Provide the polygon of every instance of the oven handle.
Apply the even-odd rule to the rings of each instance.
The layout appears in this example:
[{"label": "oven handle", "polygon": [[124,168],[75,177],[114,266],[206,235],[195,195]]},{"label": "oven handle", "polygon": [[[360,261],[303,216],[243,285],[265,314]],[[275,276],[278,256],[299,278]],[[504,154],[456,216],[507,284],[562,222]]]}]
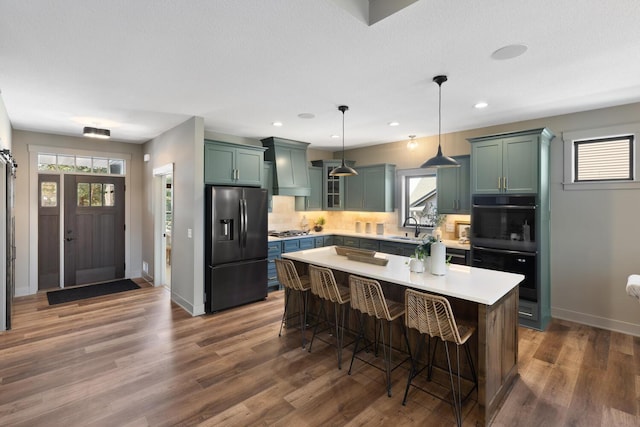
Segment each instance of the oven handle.
[{"label": "oven handle", "polygon": [[537,207],[537,205],[481,205],[473,204],[473,208],[482,209],[528,209],[535,210]]},{"label": "oven handle", "polygon": [[473,246],[473,249],[477,249],[489,252],[495,253],[506,254],[510,254],[526,256],[536,256],[537,252],[528,252],[512,250],[500,249],[496,249],[478,246]]}]

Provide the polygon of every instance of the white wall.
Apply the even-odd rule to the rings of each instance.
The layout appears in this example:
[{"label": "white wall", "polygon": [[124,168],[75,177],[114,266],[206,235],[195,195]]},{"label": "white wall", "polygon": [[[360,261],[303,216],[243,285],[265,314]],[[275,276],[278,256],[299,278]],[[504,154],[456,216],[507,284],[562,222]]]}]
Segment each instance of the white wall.
[{"label": "white wall", "polygon": [[[2,260],[2,265],[0,265],[0,331],[6,330],[5,318],[6,320],[6,267],[4,261],[6,258],[6,247],[5,243],[6,237],[6,207],[3,201],[6,200],[6,185],[3,178],[6,172],[3,166],[0,170],[1,177],[0,178],[0,246],[0,260]],[[0,95],[0,149],[11,149],[11,137],[12,131],[10,123],[2,97]]]},{"label": "white wall", "polygon": [[0,149],[11,149],[12,145],[12,130],[9,118],[2,98],[0,95]]},{"label": "white wall", "polygon": [[[640,122],[640,103],[627,105],[521,122],[442,135],[444,155],[468,154],[471,150],[466,138],[505,132],[544,127],[550,128],[557,136],[551,143],[550,181],[551,189],[551,294],[552,316],[628,333],[640,336],[640,306],[636,300],[627,296],[625,290],[627,275],[640,272],[640,228],[638,218],[640,214],[640,189],[617,190],[565,191],[563,187],[563,132],[598,128],[621,124]],[[356,165],[385,162],[394,163],[400,168],[414,168],[435,154],[437,146],[437,136],[418,138],[419,147],[411,153],[406,147],[406,141],[346,151],[346,158],[357,161]],[[640,146],[636,138],[636,150]]]},{"label": "white wall", "polygon": [[141,145],[122,143],[108,140],[101,141],[89,138],[65,136],[15,130],[13,134],[13,154],[18,164],[16,187],[16,295],[27,295],[37,289],[37,258],[32,255],[37,253],[37,240],[33,230],[30,226],[30,218],[37,213],[37,206],[29,206],[34,195],[30,183],[30,173],[38,173],[30,163],[29,146],[37,146],[87,151],[125,154],[132,158],[128,163],[129,182],[126,190],[129,194],[129,215],[127,226],[129,237],[126,250],[128,261],[127,267],[128,277],[140,277],[141,234],[142,154]]},{"label": "white wall", "polygon": [[[154,255],[155,239],[162,236],[154,236],[154,220],[153,169],[173,163],[174,167],[173,182],[173,216],[171,274],[171,284],[172,300],[194,315],[204,314],[204,128],[203,118],[193,117],[143,145],[143,154],[149,154],[150,160],[144,163],[144,179],[142,223],[142,261],[148,262],[150,275],[155,270]],[[188,237],[188,229],[192,229],[192,238]]]}]

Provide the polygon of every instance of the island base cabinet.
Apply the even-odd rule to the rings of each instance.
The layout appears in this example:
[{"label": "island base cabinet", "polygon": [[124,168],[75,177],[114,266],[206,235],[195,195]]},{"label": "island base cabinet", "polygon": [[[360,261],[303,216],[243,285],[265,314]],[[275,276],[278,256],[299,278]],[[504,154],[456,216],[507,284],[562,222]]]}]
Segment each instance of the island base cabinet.
[{"label": "island base cabinet", "polygon": [[[451,305],[457,322],[474,326],[476,331],[469,340],[470,348],[478,379],[478,425],[489,425],[518,375],[518,314],[519,300],[518,287],[516,286],[493,305],[489,306],[457,298],[447,297]],[[385,298],[404,304],[405,287],[392,283],[380,281]],[[347,318],[348,325],[345,334],[345,343],[354,338],[359,330],[358,311],[350,310]],[[393,321],[393,349],[408,353],[399,321]],[[307,322],[314,326],[321,301],[314,295],[309,293]],[[463,378],[463,391],[472,388],[471,372],[461,347],[461,374]],[[446,357],[444,346],[439,343],[434,359],[434,366],[439,367],[448,379]],[[410,329],[408,333],[409,344],[414,358],[420,336],[416,330]],[[339,270],[332,270],[337,283],[349,287],[349,274]],[[308,263],[293,261],[299,275],[308,274]],[[375,341],[374,322],[368,321],[365,333],[370,341]],[[298,311],[298,298],[294,297],[289,303],[289,309],[291,313]],[[329,318],[333,320],[333,305],[324,303]],[[428,361],[424,347],[418,363],[425,365]],[[287,327],[299,327],[299,321],[295,317],[287,323]],[[307,339],[311,339],[312,328],[307,328]],[[410,395],[423,392],[411,388]],[[395,393],[404,392],[394,388]],[[472,392],[470,399],[475,398]],[[450,350],[455,347],[450,344]]]}]

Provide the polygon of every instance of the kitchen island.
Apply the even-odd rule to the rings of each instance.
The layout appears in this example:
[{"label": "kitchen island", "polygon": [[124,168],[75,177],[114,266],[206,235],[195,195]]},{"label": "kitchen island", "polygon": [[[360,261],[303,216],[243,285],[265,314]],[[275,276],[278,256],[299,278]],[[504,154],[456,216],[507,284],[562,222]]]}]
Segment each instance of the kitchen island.
[{"label": "kitchen island", "polygon": [[351,260],[336,254],[335,247],[326,247],[283,254],[282,257],[294,261],[299,272],[305,273],[309,264],[325,267],[332,269],[337,281],[347,286],[349,274],[353,274],[378,280],[381,284],[387,298],[404,303],[404,289],[409,288],[442,295],[448,298],[458,319],[474,325],[477,331],[470,342],[478,376],[478,403],[481,417],[488,426],[518,373],[518,285],[524,277],[518,274],[454,265],[450,266],[445,276],[435,276],[428,273],[411,273],[407,264],[409,258],[395,255],[379,253],[375,256],[389,259],[386,266],[375,265]]}]

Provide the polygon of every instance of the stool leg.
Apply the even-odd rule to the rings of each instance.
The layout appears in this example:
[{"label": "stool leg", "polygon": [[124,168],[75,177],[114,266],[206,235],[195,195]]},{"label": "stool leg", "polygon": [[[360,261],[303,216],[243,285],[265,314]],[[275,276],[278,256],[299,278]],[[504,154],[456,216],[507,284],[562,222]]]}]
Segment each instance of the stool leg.
[{"label": "stool leg", "polygon": [[325,310],[324,305],[324,300],[320,299],[320,303],[321,307],[314,328],[311,341],[309,347],[308,352],[311,352],[314,339],[317,332],[317,329],[319,325],[320,321],[320,319],[324,313]]},{"label": "stool leg", "polygon": [[352,368],[356,353],[357,353],[360,340],[364,335],[364,319],[365,321],[364,315],[361,311],[359,316],[359,318],[358,316],[360,326],[358,334],[356,338],[355,344],[348,373],[350,376],[352,369]]},{"label": "stool leg", "polygon": [[302,340],[302,348],[305,349],[305,326],[306,310],[306,306],[304,300],[303,291],[297,291],[298,295],[299,305],[299,310],[298,310]]},{"label": "stool leg", "polygon": [[471,371],[472,377],[476,388],[478,383],[477,376],[469,347],[468,340],[464,345],[466,354],[467,356]]},{"label": "stool leg", "polygon": [[[426,338],[424,335],[420,334],[418,341],[418,344],[415,355],[415,360],[411,355],[412,354],[410,351],[411,362],[411,369],[408,378],[404,396],[402,404],[406,405],[407,398],[409,389],[413,379],[417,376],[418,372],[417,365],[424,346],[424,342]],[[429,354],[429,350],[427,350],[427,355]],[[407,341],[407,345],[409,349],[409,345]]]},{"label": "stool leg", "polygon": [[284,311],[280,327],[279,336],[278,334],[279,338],[281,336],[282,328],[286,318],[287,314],[287,309],[289,304],[290,294],[291,291],[290,288],[285,288],[285,304]]},{"label": "stool leg", "polygon": [[[444,343],[446,352],[448,368],[450,378],[450,382],[452,395],[452,405],[456,422],[458,427],[461,427],[462,424],[461,419],[461,406],[459,403],[459,395],[457,399],[453,378],[453,374],[448,346],[448,342],[446,340]],[[459,372],[459,346],[456,346],[457,353],[458,357],[458,386],[460,381]],[[458,394],[460,391],[458,389]]]},{"label": "stool leg", "polygon": [[334,303],[335,322],[336,332],[337,358],[338,356],[338,369],[341,369],[342,359],[342,353],[341,332],[339,320],[339,312],[341,312],[342,307],[338,303]]},{"label": "stool leg", "polygon": [[392,346],[391,348],[392,342],[392,325],[391,321],[387,321],[388,327],[389,338],[388,347],[388,353],[386,350],[384,339],[384,330],[382,326],[384,324],[381,322],[383,341],[383,350],[385,358],[386,371],[387,381],[387,387],[388,397],[392,397],[391,388],[391,356]]},{"label": "stool leg", "polygon": [[[429,365],[428,369],[427,380],[430,381],[432,376],[433,361],[434,361],[436,351],[439,340],[440,339],[436,338],[434,346],[433,351],[429,360]],[[429,348],[431,345],[431,337],[429,337]]]}]

